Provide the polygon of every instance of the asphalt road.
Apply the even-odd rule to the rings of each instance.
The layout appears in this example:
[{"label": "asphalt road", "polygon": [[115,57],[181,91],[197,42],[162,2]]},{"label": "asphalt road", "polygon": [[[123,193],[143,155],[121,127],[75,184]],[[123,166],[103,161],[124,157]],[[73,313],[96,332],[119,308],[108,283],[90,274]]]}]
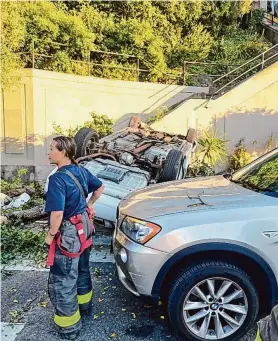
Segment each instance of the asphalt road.
[{"label": "asphalt road", "polygon": [[[143,302],[128,292],[119,282],[116,273],[115,265],[111,263],[92,263],[91,265],[94,287],[93,310],[92,316],[83,318],[83,329],[77,341],[97,341],[112,340],[135,341],[145,340],[154,341],[180,341],[169,328],[166,317],[163,316],[163,311],[161,306],[154,307]],[[47,283],[48,273],[39,271],[3,271],[1,291],[2,301],[1,322],[26,323],[21,332],[16,337],[15,341],[56,341],[60,340],[52,321],[52,317],[53,311],[47,295]],[[253,341],[255,334],[255,325],[254,328],[240,341]]]}]

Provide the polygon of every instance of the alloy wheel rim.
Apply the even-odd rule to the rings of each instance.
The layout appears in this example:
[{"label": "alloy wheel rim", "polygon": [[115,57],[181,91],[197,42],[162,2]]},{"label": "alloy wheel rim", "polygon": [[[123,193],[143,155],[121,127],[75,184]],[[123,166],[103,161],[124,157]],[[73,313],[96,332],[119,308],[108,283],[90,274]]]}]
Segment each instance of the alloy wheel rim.
[{"label": "alloy wheel rim", "polygon": [[217,340],[225,338],[235,333],[243,324],[246,318],[248,311],[248,303],[246,295],[243,289],[236,283],[232,280],[220,277],[215,277],[213,278],[209,278],[200,282],[193,287],[187,295],[183,304],[183,316],[184,322],[188,329],[196,336],[205,340]]}]

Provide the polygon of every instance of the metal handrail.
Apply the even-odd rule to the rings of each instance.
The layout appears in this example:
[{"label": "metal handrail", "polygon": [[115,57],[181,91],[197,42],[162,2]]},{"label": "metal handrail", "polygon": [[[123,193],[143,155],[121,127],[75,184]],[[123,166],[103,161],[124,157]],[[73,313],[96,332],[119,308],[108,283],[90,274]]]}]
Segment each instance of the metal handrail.
[{"label": "metal handrail", "polygon": [[194,61],[190,61],[184,60],[184,63],[188,64],[192,64],[207,65],[213,65],[230,66],[237,66],[241,64],[231,64],[227,63],[215,62],[210,61],[206,62]]},{"label": "metal handrail", "polygon": [[124,56],[132,58],[138,58],[137,56],[133,55],[126,54],[122,53],[112,52],[100,50],[90,50],[90,52],[94,52],[106,54],[115,55]]},{"label": "metal handrail", "polygon": [[214,93],[213,95],[215,95],[225,88],[226,87],[231,84],[235,81],[240,78],[244,75],[256,68],[260,66],[264,61],[264,63],[277,56],[278,56],[278,51],[277,53],[273,55],[267,59],[262,62],[259,63],[246,71],[228,83],[223,86],[223,87],[219,89],[215,92]]},{"label": "metal handrail", "polygon": [[253,58],[236,68],[232,70],[224,75],[220,77],[214,81],[212,82],[215,83],[229,75],[234,72],[238,70],[244,66],[248,65],[248,64],[262,56],[263,56],[270,51],[276,47],[278,47],[278,44],[277,44],[273,46],[266,51],[265,51],[262,53]]},{"label": "metal handrail", "polygon": [[[151,71],[140,68],[140,61],[148,68],[151,64],[151,66],[169,79],[176,80],[183,78],[183,85],[185,85],[187,76],[197,76],[199,73],[188,73],[185,67],[186,63],[190,65],[198,64],[201,65],[215,65],[232,66],[237,64],[225,64],[214,62],[206,62],[188,61],[184,61],[183,69],[181,67],[181,72],[173,73],[166,72],[162,71],[152,63],[134,55],[125,54],[123,53],[111,52],[100,50],[89,50],[88,53],[88,61],[76,60],[71,60],[71,62],[74,62],[88,65],[88,75],[91,75],[91,66],[92,65],[108,68],[113,68],[118,69],[135,71],[137,74],[137,80],[140,81],[140,73],[146,73]],[[253,58],[241,65],[223,75],[207,75],[213,78],[219,77],[211,82],[214,84],[227,77],[227,82],[230,77],[238,76],[232,80],[225,85],[219,89],[213,94],[216,94],[229,85],[256,67],[262,64],[262,68],[264,67],[264,63],[276,56],[277,54],[265,60],[265,54],[278,46],[278,43],[267,50]],[[124,56],[128,58],[136,58],[136,63],[135,68],[122,66],[123,65],[109,65],[105,64],[97,63],[91,60],[91,53],[99,53],[111,55]],[[261,63],[239,75],[236,71],[241,69],[245,66],[249,64],[259,58],[259,57],[263,57]],[[34,47],[34,42],[32,42],[32,67],[35,68],[35,56],[41,56],[47,58],[54,58],[54,56],[45,55],[45,54],[36,53]],[[68,45],[55,42],[51,43],[63,46],[68,46]],[[27,53],[21,53],[24,54],[29,54]]]},{"label": "metal handrail", "polygon": [[[264,11],[264,19],[265,19],[271,23],[271,26],[274,26],[274,22],[276,24],[278,24],[278,20],[276,18],[273,14],[266,11]],[[269,15],[271,18],[271,19],[268,17]]]}]

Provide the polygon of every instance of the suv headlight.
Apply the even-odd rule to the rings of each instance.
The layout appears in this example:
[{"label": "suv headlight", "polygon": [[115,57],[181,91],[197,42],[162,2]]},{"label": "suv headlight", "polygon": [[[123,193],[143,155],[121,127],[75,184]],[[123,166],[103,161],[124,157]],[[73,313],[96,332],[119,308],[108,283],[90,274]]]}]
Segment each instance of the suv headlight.
[{"label": "suv headlight", "polygon": [[126,217],[123,221],[120,227],[120,230],[127,236],[134,241],[139,243],[144,244],[149,240],[159,233],[161,231],[161,227],[158,225],[152,223],[129,217]]}]

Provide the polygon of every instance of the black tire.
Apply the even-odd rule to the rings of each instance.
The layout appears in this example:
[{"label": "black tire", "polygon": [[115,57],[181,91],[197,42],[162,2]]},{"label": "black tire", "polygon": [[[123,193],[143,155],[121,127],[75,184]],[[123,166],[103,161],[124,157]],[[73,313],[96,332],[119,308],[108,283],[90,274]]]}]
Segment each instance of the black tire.
[{"label": "black tire", "polygon": [[169,320],[174,330],[188,341],[205,341],[205,338],[195,335],[188,327],[184,321],[183,314],[183,304],[187,295],[195,285],[206,279],[214,277],[219,277],[231,280],[242,288],[246,296],[248,304],[248,311],[245,319],[241,327],[232,334],[217,340],[230,341],[236,341],[241,339],[247,332],[251,326],[256,320],[258,314],[259,304],[258,294],[256,288],[247,273],[232,264],[218,261],[205,261],[181,272],[173,282],[168,292],[167,309]]},{"label": "black tire", "polygon": [[159,182],[163,182],[176,180],[180,171],[181,165],[182,167],[183,154],[180,150],[174,149],[172,149],[168,154],[165,161],[162,173],[160,177]]},{"label": "black tire", "polygon": [[197,130],[193,128],[189,128],[187,134],[186,138],[187,142],[194,143],[192,142],[196,141],[197,137]]},{"label": "black tire", "polygon": [[97,133],[93,130],[90,128],[81,128],[76,134],[74,138],[77,148],[76,154],[76,158],[82,157],[91,154],[89,150],[89,144],[98,143],[99,141],[99,137]]}]

